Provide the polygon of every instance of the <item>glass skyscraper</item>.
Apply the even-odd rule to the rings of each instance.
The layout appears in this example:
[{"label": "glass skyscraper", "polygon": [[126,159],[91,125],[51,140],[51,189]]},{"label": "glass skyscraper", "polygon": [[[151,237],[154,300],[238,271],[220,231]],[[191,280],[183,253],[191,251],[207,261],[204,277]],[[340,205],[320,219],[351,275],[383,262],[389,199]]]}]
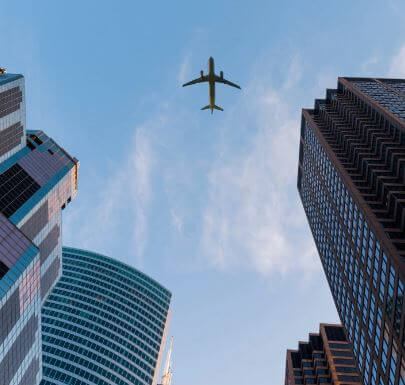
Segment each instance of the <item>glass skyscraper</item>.
[{"label": "glass skyscraper", "polygon": [[302,113],[301,136],[299,154],[298,188],[302,201],[333,297],[348,340],[353,344],[353,351],[365,384],[394,385],[405,385],[404,285],[405,281],[405,80],[362,78],[339,78],[337,89],[327,91],[325,100],[316,100],[314,109],[304,109]]},{"label": "glass skyscraper", "polygon": [[57,385],[61,384],[82,385],[156,385],[168,322],[171,293],[158,283],[139,271],[114,259],[88,251],[64,247],[62,259],[62,276],[51,292],[42,310],[43,376],[42,385]]},{"label": "glass skyscraper", "polygon": [[41,131],[26,131],[24,79],[22,75],[5,74],[1,72],[0,77],[0,385],[37,385],[41,378],[41,367],[40,308],[60,274],[61,268],[61,211],[76,194],[77,186],[78,161]]}]

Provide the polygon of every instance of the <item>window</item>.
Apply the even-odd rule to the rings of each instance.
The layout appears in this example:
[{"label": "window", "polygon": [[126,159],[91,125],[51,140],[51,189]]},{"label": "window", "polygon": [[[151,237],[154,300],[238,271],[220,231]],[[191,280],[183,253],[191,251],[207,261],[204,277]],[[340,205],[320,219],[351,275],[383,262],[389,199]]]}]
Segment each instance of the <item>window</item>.
[{"label": "window", "polygon": [[338,376],[338,380],[341,381],[356,382],[360,382],[360,377],[358,376],[339,375]]},{"label": "window", "polygon": [[380,283],[379,294],[381,302],[384,302],[385,284],[387,268],[387,258],[385,253],[383,253],[382,256],[382,260],[380,276]]},{"label": "window", "polygon": [[317,367],[326,367],[327,365],[325,360],[320,360],[318,359],[314,361],[314,366]]},{"label": "window", "polygon": [[0,279],[8,272],[9,268],[1,261],[0,262]]},{"label": "window", "polygon": [[386,303],[386,309],[387,315],[392,321],[392,313],[394,305],[394,296],[395,276],[395,271],[393,267],[394,266],[391,266],[389,272],[388,289],[388,293]]},{"label": "window", "polygon": [[307,369],[303,370],[304,377],[306,375],[313,375],[315,374],[314,370],[308,369]]},{"label": "window", "polygon": [[393,340],[392,349],[391,360],[389,378],[389,383],[390,385],[394,385],[397,366],[398,352],[397,346],[395,340]]},{"label": "window", "polygon": [[338,364],[351,365],[356,365],[354,360],[352,359],[336,358],[334,358],[334,364]]},{"label": "window", "polygon": [[389,333],[387,324],[385,324],[384,335],[383,334],[382,347],[382,352],[381,356],[382,362],[382,367],[385,373],[387,366],[388,347],[389,343]]},{"label": "window", "polygon": [[337,372],[350,373],[357,373],[357,369],[354,367],[337,366],[336,369]]},{"label": "window", "polygon": [[295,376],[301,376],[302,375],[302,371],[300,370],[295,370],[293,371]]},{"label": "window", "polygon": [[35,150],[36,147],[35,146],[31,141],[27,139],[27,146],[31,151]]},{"label": "window", "polygon": [[404,293],[404,286],[401,280],[399,278],[396,296],[396,301],[394,311],[394,329],[399,337],[400,334],[400,325],[402,313],[402,308]]},{"label": "window", "polygon": [[36,143],[39,145],[40,145],[44,142],[39,138],[37,138],[39,137],[33,134],[30,135],[30,136],[34,141]]},{"label": "window", "polygon": [[323,353],[313,353],[313,358],[323,358]]},{"label": "window", "polygon": [[405,385],[405,357],[402,357],[401,363],[400,374],[399,385]]},{"label": "window", "polygon": [[2,198],[0,204],[0,211],[7,217],[9,217],[17,211],[40,187],[28,173],[19,165],[15,164],[0,175],[0,195]]},{"label": "window", "polygon": [[341,343],[331,343],[328,345],[332,348],[341,349],[349,349],[350,347],[350,345],[346,343],[345,344]]}]

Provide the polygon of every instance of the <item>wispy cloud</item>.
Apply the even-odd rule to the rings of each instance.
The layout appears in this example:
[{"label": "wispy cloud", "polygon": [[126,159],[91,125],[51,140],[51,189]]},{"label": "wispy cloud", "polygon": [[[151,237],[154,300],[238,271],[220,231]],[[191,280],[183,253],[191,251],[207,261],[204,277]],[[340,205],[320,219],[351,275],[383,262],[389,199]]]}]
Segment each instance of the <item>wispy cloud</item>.
[{"label": "wispy cloud", "polygon": [[361,70],[365,73],[369,72],[375,69],[376,65],[380,62],[380,60],[377,56],[373,56],[364,61],[364,62],[361,66]]},{"label": "wispy cloud", "polygon": [[94,176],[94,188],[90,203],[86,202],[78,206],[72,205],[71,211],[64,221],[68,240],[73,239],[74,244],[104,252],[119,236],[123,228],[128,230],[131,243],[138,259],[142,258],[148,238],[148,210],[151,194],[151,177],[154,166],[154,156],[151,148],[148,127],[152,124],[159,124],[158,120],[135,128],[130,144],[130,151],[122,161],[114,164],[112,173],[104,169],[104,175]]},{"label": "wispy cloud", "polygon": [[399,51],[393,58],[390,65],[389,74],[392,77],[405,78],[405,44],[400,47]]},{"label": "wispy cloud", "polygon": [[284,90],[288,90],[292,88],[297,85],[297,83],[301,80],[302,76],[302,68],[301,57],[297,54],[295,54],[291,59],[289,66],[287,71],[286,78],[283,84],[283,88]]},{"label": "wispy cloud", "polygon": [[170,211],[171,217],[171,222],[173,226],[180,235],[183,235],[183,220],[176,211],[172,208]]},{"label": "wispy cloud", "polygon": [[[147,212],[151,195],[151,174],[153,167],[153,157],[150,145],[149,140],[143,129],[136,130],[133,142],[135,150],[133,154],[129,159],[127,170],[125,177],[129,177],[130,183],[129,188],[134,201],[134,207],[135,222],[133,228],[133,238],[135,242],[135,247],[137,252],[137,256],[142,256],[148,239],[148,214]],[[131,175],[133,171],[133,178]]]},{"label": "wispy cloud", "polygon": [[[204,214],[204,224],[201,245],[212,264],[220,268],[246,268],[265,274],[276,271],[285,272],[294,269],[309,271],[320,269],[312,239],[309,237],[308,226],[298,199],[298,194],[296,190],[297,158],[300,121],[300,113],[287,102],[285,91],[292,88],[299,80],[298,76],[292,84],[290,76],[278,91],[270,83],[263,85],[259,74],[245,91],[244,101],[249,99],[252,103],[236,106],[238,119],[227,122],[234,132],[239,127],[247,126],[251,133],[249,142],[240,149],[227,147],[226,138],[222,144],[220,151],[223,155],[214,164],[209,176],[210,189],[208,201]],[[295,68],[297,64],[293,62],[291,68]]]},{"label": "wispy cloud", "polygon": [[183,84],[189,79],[191,71],[191,66],[192,54],[188,52],[183,58],[179,68],[178,75],[178,82],[179,84]]},{"label": "wispy cloud", "polygon": [[[181,108],[173,109],[173,100],[159,100],[159,104],[155,109],[155,114],[147,121],[136,124],[131,137],[128,151],[119,159],[110,160],[104,159],[105,164],[102,168],[102,172],[95,172],[90,176],[92,193],[79,200],[69,207],[68,214],[64,220],[65,234],[65,240],[80,247],[109,252],[118,250],[117,243],[124,245],[128,257],[135,256],[137,264],[141,264],[150,238],[150,219],[157,213],[150,213],[151,200],[155,198],[162,199],[162,195],[168,194],[168,190],[173,190],[174,183],[178,178],[176,167],[170,168],[163,158],[161,152],[172,138],[169,131],[180,125],[173,123],[176,119],[176,115],[181,114]],[[178,202],[173,202],[172,207],[168,208],[172,227],[179,235],[183,236],[183,224],[182,213],[183,209]],[[178,68],[177,76],[180,83],[188,75],[192,54],[188,53],[183,59]],[[161,178],[167,178],[172,187],[167,187],[166,191],[154,191],[153,182]],[[168,167],[172,176],[168,178]],[[179,97],[174,94],[173,98]]]}]

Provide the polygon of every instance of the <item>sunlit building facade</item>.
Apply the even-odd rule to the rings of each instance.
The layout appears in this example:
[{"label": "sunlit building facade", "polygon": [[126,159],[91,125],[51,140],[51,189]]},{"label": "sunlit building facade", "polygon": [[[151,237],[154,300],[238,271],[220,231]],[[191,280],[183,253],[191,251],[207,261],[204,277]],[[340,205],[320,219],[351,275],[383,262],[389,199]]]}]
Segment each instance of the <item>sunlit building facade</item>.
[{"label": "sunlit building facade", "polygon": [[286,368],[285,385],[304,384],[325,384],[344,385],[348,384],[357,385],[362,385],[358,369],[354,359],[352,348],[351,344],[347,341],[342,325],[320,324],[319,333],[310,333],[308,342],[299,342],[297,350],[287,350],[286,359]]},{"label": "sunlit building facade", "polygon": [[41,305],[61,273],[61,211],[76,194],[78,162],[41,131],[26,131],[24,79],[22,75],[0,74],[0,385],[32,385],[39,384],[41,377],[41,336],[40,313]]},{"label": "sunlit building facade", "polygon": [[64,247],[62,261],[63,269],[61,277],[50,294],[42,309],[43,378],[41,385],[73,384],[78,385],[156,385],[157,382],[168,322],[171,293],[158,283],[139,271],[114,259],[95,253],[78,249]]},{"label": "sunlit building facade", "polygon": [[404,285],[405,279],[405,80],[362,78],[339,78],[337,89],[327,90],[326,100],[316,100],[314,109],[303,109],[302,116],[298,178],[298,188],[302,201],[334,300],[348,339],[353,345],[354,355],[365,384],[394,385],[405,385]]}]

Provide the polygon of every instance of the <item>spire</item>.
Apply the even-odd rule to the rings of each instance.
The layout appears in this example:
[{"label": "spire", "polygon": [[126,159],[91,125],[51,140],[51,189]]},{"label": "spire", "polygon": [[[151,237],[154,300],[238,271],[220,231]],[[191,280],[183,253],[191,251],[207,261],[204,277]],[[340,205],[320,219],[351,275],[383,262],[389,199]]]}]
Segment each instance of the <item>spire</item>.
[{"label": "spire", "polygon": [[168,351],[165,366],[165,368],[162,376],[161,385],[171,385],[172,373],[171,362],[171,358],[173,343],[173,337],[171,337],[170,342],[169,350]]}]

